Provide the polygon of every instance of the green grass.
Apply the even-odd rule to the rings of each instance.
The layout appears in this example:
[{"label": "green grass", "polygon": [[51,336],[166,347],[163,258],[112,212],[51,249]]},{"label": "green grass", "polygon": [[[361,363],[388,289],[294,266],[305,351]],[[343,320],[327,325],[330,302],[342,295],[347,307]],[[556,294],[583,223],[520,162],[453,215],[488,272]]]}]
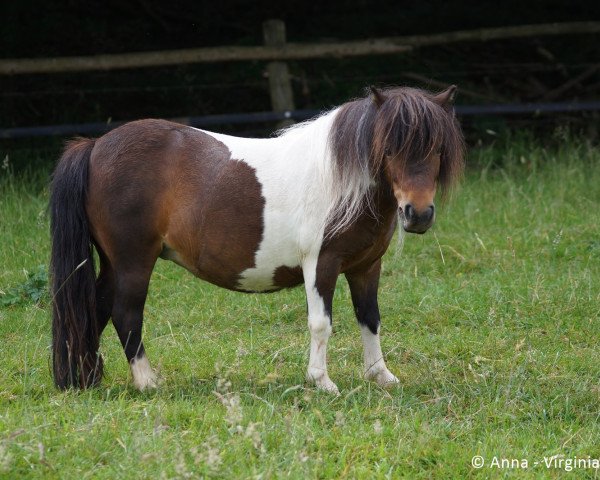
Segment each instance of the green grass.
[{"label": "green grass", "polygon": [[[127,366],[114,330],[109,328],[101,341],[107,372],[101,388],[80,392],[54,390],[49,367],[49,306],[29,303],[0,308],[0,478],[192,478],[209,476],[228,478],[418,478],[561,477],[565,471],[532,464],[554,455],[600,458],[600,341],[600,151],[575,141],[553,150],[517,141],[511,146],[474,150],[464,183],[453,200],[441,210],[436,227],[425,236],[407,236],[401,254],[392,248],[385,258],[380,291],[382,343],[388,366],[401,380],[401,386],[387,392],[363,380],[360,337],[344,278],[339,279],[334,306],[334,330],[329,349],[329,374],[342,390],[338,398],[316,391],[304,383],[309,341],[302,288],[262,296],[233,293],[205,284],[171,263],[160,261],[153,276],[146,308],[145,343],[150,359],[165,379],[157,392],[139,393],[132,388]],[[23,180],[5,175],[0,184],[0,291],[15,287],[48,258],[47,193],[40,178]],[[489,465],[493,457],[528,459],[529,470],[472,469],[471,457],[481,454]],[[573,475],[595,477],[598,471],[579,469]]]}]

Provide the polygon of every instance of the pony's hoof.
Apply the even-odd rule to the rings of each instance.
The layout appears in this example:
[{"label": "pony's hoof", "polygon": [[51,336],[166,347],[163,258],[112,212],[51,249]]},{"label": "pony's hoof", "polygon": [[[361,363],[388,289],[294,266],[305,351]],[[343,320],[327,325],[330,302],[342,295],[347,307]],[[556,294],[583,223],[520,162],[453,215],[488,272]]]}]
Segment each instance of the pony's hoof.
[{"label": "pony's hoof", "polygon": [[133,386],[140,391],[158,388],[159,383],[159,378],[148,362],[147,358],[145,355],[138,359],[134,359],[131,363],[131,370],[133,378]]},{"label": "pony's hoof", "polygon": [[378,372],[365,375],[367,379],[373,381],[381,387],[386,389],[394,387],[400,383],[397,377],[388,370],[385,369]]},{"label": "pony's hoof", "polygon": [[146,390],[154,390],[158,388],[160,381],[156,374],[152,371],[151,374],[147,375],[142,378],[134,379],[133,383],[135,388],[142,392]]},{"label": "pony's hoof", "polygon": [[339,390],[336,384],[333,382],[328,378],[326,379],[321,381],[315,382],[315,384],[318,390],[320,390],[336,395],[336,396],[340,394]]},{"label": "pony's hoof", "polygon": [[335,395],[339,395],[339,390],[336,384],[326,375],[322,375],[319,377],[315,377],[309,374],[308,373],[307,380],[311,383],[313,383],[318,390],[325,391],[331,393]]}]

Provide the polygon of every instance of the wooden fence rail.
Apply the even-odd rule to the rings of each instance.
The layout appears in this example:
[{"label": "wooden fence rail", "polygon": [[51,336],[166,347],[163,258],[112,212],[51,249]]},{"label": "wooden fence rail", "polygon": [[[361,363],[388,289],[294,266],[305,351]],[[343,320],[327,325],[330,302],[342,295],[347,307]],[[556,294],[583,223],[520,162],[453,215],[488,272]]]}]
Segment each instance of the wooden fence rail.
[{"label": "wooden fence rail", "polygon": [[30,59],[0,59],[0,75],[11,75],[125,69],[197,63],[262,60],[267,61],[277,61],[332,57],[344,57],[381,54],[395,54],[407,52],[420,47],[440,45],[459,42],[496,40],[551,35],[600,33],[600,23],[592,21],[514,26],[442,33],[437,34],[382,38],[370,40],[328,43],[288,43],[259,46],[229,46],[103,55]]}]

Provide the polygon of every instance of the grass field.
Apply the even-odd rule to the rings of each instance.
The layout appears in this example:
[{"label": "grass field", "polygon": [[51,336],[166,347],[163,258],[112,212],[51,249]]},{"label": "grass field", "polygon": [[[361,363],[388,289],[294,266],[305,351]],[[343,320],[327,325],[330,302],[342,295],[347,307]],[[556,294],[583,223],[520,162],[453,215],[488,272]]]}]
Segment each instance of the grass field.
[{"label": "grass field", "polygon": [[[267,295],[245,295],[222,290],[197,280],[177,266],[160,260],[154,273],[146,306],[145,343],[150,358],[165,380],[158,392],[138,393],[131,386],[127,365],[114,330],[108,327],[101,344],[107,372],[101,388],[80,392],[54,390],[49,367],[49,310],[47,304],[22,303],[0,309],[0,477],[5,478],[363,478],[482,478],[512,476],[530,478],[570,476],[596,478],[600,470],[579,467],[567,474],[569,459],[600,458],[600,151],[575,140],[547,151],[540,144],[508,141],[505,146],[471,151],[466,179],[453,200],[439,213],[437,225],[425,236],[407,236],[402,252],[390,250],[385,259],[380,292],[382,343],[388,366],[401,380],[401,386],[388,392],[362,380],[362,349],[345,279],[339,278],[334,305],[334,330],[329,349],[329,374],[342,390],[339,398],[316,391],[304,382],[309,343],[303,288]],[[0,170],[0,291],[24,283],[26,273],[47,262],[49,248],[46,209],[47,193],[42,180],[15,178]],[[493,459],[526,459],[529,468],[495,468]],[[476,470],[470,462],[475,455],[483,456],[485,467]],[[548,469],[543,459],[556,456]]]}]

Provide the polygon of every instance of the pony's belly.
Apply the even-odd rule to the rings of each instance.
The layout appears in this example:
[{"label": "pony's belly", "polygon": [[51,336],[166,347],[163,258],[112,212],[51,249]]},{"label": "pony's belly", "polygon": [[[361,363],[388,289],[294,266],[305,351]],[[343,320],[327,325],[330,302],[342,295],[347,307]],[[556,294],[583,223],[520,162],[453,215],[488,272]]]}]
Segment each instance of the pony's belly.
[{"label": "pony's belly", "polygon": [[260,292],[271,292],[293,287],[303,283],[303,274],[298,260],[289,258],[284,260],[274,254],[268,255],[263,251],[258,251],[256,256],[259,260],[254,267],[239,271],[235,271],[235,262],[231,263],[224,257],[218,265],[207,260],[213,257],[209,252],[203,252],[208,259],[194,264],[174,249],[164,244],[160,257],[166,260],[170,260],[186,269],[199,278],[221,287],[237,291],[262,293]]}]

